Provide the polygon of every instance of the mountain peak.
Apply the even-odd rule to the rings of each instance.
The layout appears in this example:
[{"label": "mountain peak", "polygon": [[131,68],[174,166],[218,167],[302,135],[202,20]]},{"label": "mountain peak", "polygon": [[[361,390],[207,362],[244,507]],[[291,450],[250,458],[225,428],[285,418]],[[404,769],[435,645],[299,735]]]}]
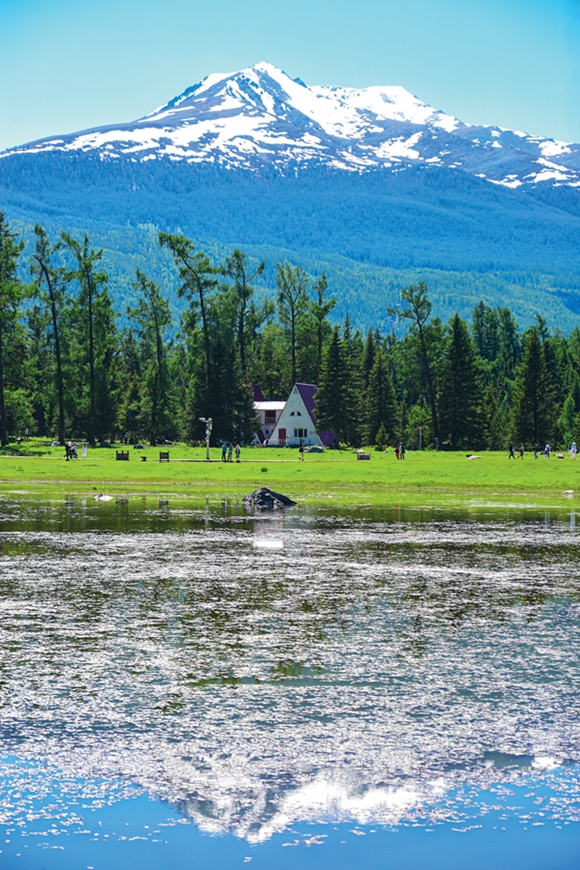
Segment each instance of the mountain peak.
[{"label": "mountain peak", "polygon": [[575,146],[496,127],[472,126],[430,106],[401,86],[373,86],[365,88],[310,86],[264,60],[252,66],[230,73],[212,73],[148,115],[130,123],[94,129],[29,144],[2,154],[54,151],[96,153],[102,159],[125,159],[139,162],[162,159],[259,171],[267,164],[282,172],[295,171],[296,166],[321,165],[334,169],[358,172],[399,168],[412,165],[458,169],[510,188],[544,181],[580,187],[580,149]]}]

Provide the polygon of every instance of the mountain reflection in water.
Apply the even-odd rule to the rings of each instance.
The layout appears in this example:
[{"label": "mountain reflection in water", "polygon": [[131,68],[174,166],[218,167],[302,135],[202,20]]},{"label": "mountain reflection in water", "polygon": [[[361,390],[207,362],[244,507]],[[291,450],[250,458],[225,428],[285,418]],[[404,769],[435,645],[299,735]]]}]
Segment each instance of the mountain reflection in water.
[{"label": "mountain reflection in water", "polygon": [[[296,510],[272,517],[247,517],[235,503],[200,510],[183,499],[43,502],[15,498],[0,503],[0,756],[40,761],[62,778],[80,776],[129,783],[173,802],[204,830],[233,832],[257,842],[297,821],[321,818],[391,823],[410,818],[454,817],[457,796],[499,782],[520,784],[543,777],[555,790],[549,813],[567,820],[579,818],[578,801],[580,638],[579,538],[572,513],[387,510]],[[12,807],[18,812],[18,790],[31,771],[7,761],[2,769],[12,782]]]}]

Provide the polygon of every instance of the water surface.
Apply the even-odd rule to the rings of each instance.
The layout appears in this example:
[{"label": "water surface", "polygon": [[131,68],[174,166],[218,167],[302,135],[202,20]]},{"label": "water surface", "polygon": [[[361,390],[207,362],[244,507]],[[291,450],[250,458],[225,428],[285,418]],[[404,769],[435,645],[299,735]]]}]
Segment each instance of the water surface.
[{"label": "water surface", "polygon": [[[275,516],[247,516],[236,502],[201,507],[179,498],[157,501],[144,498],[42,502],[14,496],[0,501],[0,775],[4,778],[0,816],[7,830],[31,831],[37,818],[71,831],[91,813],[110,805],[129,806],[148,794],[171,829],[230,835],[241,851],[282,840],[298,827],[318,822],[338,831],[315,854],[330,854],[343,825],[349,830],[404,832],[477,831],[495,814],[513,820],[520,837],[547,825],[561,844],[579,821],[580,617],[579,537],[573,511],[498,510],[479,505],[468,511],[418,509],[294,510]],[[243,855],[258,862],[260,851]]]}]

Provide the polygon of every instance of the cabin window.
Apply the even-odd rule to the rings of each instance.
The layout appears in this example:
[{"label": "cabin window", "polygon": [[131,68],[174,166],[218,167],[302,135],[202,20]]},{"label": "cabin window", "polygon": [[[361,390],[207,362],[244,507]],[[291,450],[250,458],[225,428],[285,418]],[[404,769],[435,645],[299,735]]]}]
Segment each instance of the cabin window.
[{"label": "cabin window", "polygon": [[265,424],[273,424],[276,422],[275,411],[271,410],[266,410],[265,415]]},{"label": "cabin window", "polygon": [[297,438],[307,438],[307,429],[301,428],[295,428],[294,431],[294,437]]}]

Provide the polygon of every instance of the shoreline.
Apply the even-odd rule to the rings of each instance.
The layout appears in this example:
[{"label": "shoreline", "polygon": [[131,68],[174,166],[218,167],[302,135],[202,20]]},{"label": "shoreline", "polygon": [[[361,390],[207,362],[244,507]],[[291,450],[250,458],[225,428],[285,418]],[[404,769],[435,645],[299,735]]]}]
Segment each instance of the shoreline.
[{"label": "shoreline", "polygon": [[346,506],[367,503],[388,506],[398,502],[436,505],[442,502],[494,501],[521,504],[529,501],[573,506],[580,495],[580,464],[566,454],[564,459],[534,459],[530,452],[522,460],[508,461],[507,452],[482,452],[477,461],[468,461],[465,452],[408,451],[404,461],[396,460],[392,452],[382,453],[371,451],[371,461],[356,461],[356,450],[348,449],[308,455],[301,462],[297,452],[281,448],[244,448],[241,462],[224,463],[218,457],[218,448],[211,448],[214,454],[209,463],[205,458],[205,449],[179,445],[164,446],[170,453],[170,462],[158,462],[158,448],[147,448],[147,462],[141,462],[142,451],[132,454],[129,461],[116,461],[116,447],[90,449],[87,458],[65,461],[61,449],[30,441],[19,446],[19,453],[0,454],[0,494],[61,495],[93,496],[102,490],[112,495],[186,496],[194,500],[236,499],[263,486],[285,493],[303,505],[320,503]]}]

